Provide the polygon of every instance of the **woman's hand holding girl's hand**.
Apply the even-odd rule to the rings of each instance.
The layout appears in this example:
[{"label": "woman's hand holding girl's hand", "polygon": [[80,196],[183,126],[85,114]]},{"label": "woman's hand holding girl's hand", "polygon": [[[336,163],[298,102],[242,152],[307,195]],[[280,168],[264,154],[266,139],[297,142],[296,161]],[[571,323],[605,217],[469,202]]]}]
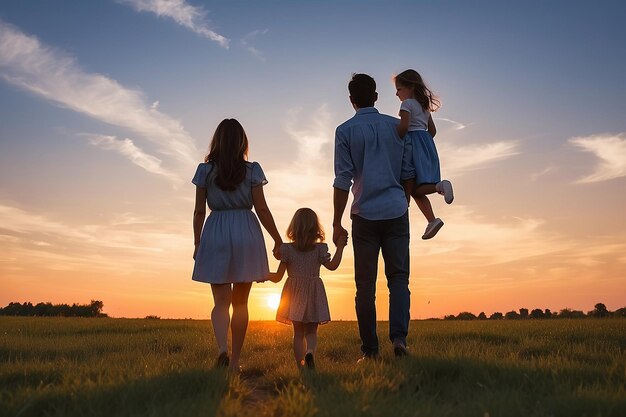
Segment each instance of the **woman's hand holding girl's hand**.
[{"label": "woman's hand holding girl's hand", "polygon": [[274,283],[277,283],[281,281],[282,277],[277,273],[270,272],[268,275],[268,280]]},{"label": "woman's hand holding girl's hand", "polygon": [[337,247],[343,247],[347,246],[348,240],[348,233],[345,229],[341,231],[336,242],[335,243]]},{"label": "woman's hand holding girl's hand", "polygon": [[282,244],[282,242],[280,242],[276,241],[273,249],[272,252],[275,259],[279,260],[281,259],[280,254],[280,248]]}]

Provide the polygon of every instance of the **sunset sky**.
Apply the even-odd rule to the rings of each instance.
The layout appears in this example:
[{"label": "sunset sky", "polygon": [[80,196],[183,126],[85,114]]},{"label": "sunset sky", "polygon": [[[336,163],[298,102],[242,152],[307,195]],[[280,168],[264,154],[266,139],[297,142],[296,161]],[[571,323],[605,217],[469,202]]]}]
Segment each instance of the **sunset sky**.
[{"label": "sunset sky", "polygon": [[[230,116],[242,122],[250,140],[249,160],[260,161],[269,181],[264,193],[282,234],[297,207],[314,208],[331,236],[334,127],[355,114],[348,100],[347,84],[353,72],[367,72],[378,81],[379,111],[397,116],[399,105],[391,77],[408,67],[418,70],[443,104],[434,117],[443,176],[455,185],[455,202],[448,206],[438,196],[431,197],[436,213],[446,223],[434,240],[420,240],[426,221],[416,207],[411,205],[411,318],[430,318],[466,311],[488,314],[526,308],[591,310],[600,301],[611,311],[626,305],[626,3],[622,1],[267,1],[135,0],[65,1],[3,0],[0,4],[0,307],[12,302],[88,303],[92,298],[104,301],[104,311],[114,317],[208,318],[213,304],[209,285],[191,281],[193,241],[192,220],[194,188],[190,181],[219,121]],[[333,272],[322,270],[333,319],[355,320],[352,244],[348,245],[341,268]],[[251,319],[273,319],[275,312],[268,302],[283,284],[254,284],[250,300]],[[386,319],[388,296],[381,262],[378,293],[379,319]]]}]

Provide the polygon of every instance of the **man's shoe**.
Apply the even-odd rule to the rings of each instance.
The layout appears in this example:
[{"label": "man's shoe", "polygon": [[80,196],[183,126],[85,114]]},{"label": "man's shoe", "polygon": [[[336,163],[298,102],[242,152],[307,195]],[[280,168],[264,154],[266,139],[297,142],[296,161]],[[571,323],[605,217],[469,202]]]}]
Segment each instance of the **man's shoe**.
[{"label": "man's shoe", "polygon": [[429,222],[422,237],[423,240],[432,239],[430,238],[434,237],[444,224],[444,222],[439,218],[437,218],[431,222]]},{"label": "man's shoe", "polygon": [[437,191],[444,196],[444,199],[447,204],[451,204],[452,203],[454,199],[453,188],[451,182],[447,180],[444,180],[437,184]]},{"label": "man's shoe", "polygon": [[357,364],[361,364],[372,361],[379,361],[381,356],[377,353],[364,353],[361,358],[357,359]]},{"label": "man's shoe", "polygon": [[397,357],[401,357],[408,356],[408,350],[405,344],[400,339],[396,339],[393,343],[393,347],[394,355]]},{"label": "man's shoe", "polygon": [[315,365],[314,358],[312,353],[308,353],[305,355],[304,362],[304,366],[310,370],[314,370],[315,369]]}]

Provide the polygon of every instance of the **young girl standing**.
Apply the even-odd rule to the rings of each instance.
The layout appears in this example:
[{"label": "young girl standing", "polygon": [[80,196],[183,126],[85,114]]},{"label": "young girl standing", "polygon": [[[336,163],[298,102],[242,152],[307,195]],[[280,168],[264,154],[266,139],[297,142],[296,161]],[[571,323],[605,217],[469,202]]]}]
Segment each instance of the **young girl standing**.
[{"label": "young girl standing", "polygon": [[328,270],[336,270],[341,261],[343,251],[347,243],[347,233],[343,233],[336,243],[337,247],[335,254],[331,259],[327,244],[323,243],[324,239],[324,233],[315,212],[308,208],[301,208],[296,211],[287,230],[287,236],[292,242],[288,244],[282,244],[280,248],[280,256],[281,260],[277,273],[270,273],[269,279],[274,282],[279,282],[287,269],[288,277],[283,288],[276,318],[280,322],[293,325],[294,333],[293,345],[295,359],[298,366],[305,366],[310,369],[315,369],[314,358],[317,345],[317,331],[318,325],[330,321],[330,314],[325,289],[320,276],[320,265],[324,265]]},{"label": "young girl standing", "polygon": [[403,137],[408,133],[407,140],[411,140],[413,163],[416,172],[415,187],[409,191],[423,214],[429,222],[421,239],[429,239],[435,236],[444,223],[440,218],[435,218],[432,207],[427,195],[437,192],[443,195],[446,203],[451,204],[454,198],[452,184],[447,180],[441,181],[439,159],[433,138],[436,133],[436,128],[430,113],[437,110],[440,104],[417,71],[410,69],[399,74],[395,77],[396,95],[402,101],[399,113],[401,121],[397,128],[399,136]]},{"label": "young girl standing", "polygon": [[[193,223],[195,247],[193,257],[195,261],[192,280],[210,283],[215,305],[211,313],[211,319],[219,351],[216,363],[218,367],[230,367],[235,370],[239,370],[239,360],[248,324],[248,311],[247,304],[252,282],[266,281],[269,271],[266,248],[259,222],[252,211],[253,206],[261,223],[275,241],[274,254],[276,255],[282,241],[264,197],[263,186],[268,182],[258,162],[247,162],[248,140],[241,124],[236,119],[225,119],[218,125],[211,142],[209,154],[205,158],[205,162],[200,164],[192,181],[196,186],[196,196]],[[230,326],[232,336],[232,357],[228,355],[228,332]],[[203,226],[207,203],[211,211]],[[231,321],[230,310],[231,304],[233,309]]]}]

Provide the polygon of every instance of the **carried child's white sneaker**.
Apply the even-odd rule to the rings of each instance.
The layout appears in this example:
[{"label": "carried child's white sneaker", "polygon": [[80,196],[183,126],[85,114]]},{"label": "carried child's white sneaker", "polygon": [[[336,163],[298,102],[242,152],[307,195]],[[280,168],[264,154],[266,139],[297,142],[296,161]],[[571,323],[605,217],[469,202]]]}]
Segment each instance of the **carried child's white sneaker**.
[{"label": "carried child's white sneaker", "polygon": [[443,180],[436,185],[436,189],[438,193],[443,195],[444,199],[447,204],[451,204],[452,203],[454,199],[453,188],[451,182],[448,180]]},{"label": "carried child's white sneaker", "polygon": [[429,222],[422,237],[425,240],[433,238],[445,223],[439,218],[437,218],[431,222]]}]

